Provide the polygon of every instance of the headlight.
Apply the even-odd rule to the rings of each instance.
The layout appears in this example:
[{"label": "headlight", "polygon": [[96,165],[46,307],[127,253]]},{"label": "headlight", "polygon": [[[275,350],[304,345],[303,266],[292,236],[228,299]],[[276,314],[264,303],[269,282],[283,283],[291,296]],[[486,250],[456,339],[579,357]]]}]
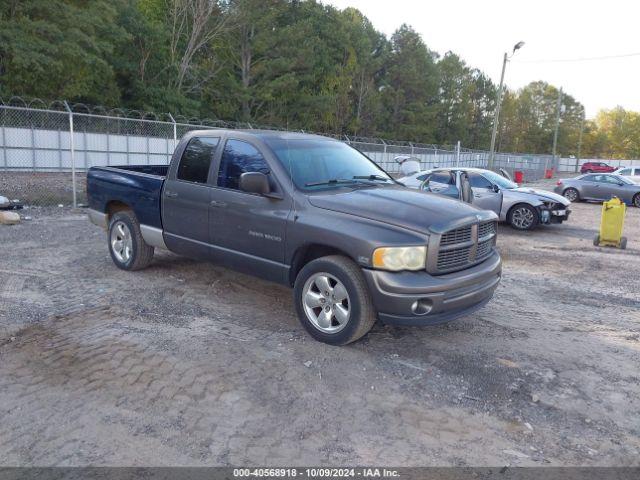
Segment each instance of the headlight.
[{"label": "headlight", "polygon": [[426,246],[414,246],[410,247],[384,247],[376,249],[373,254],[373,259],[372,263],[374,268],[378,268],[392,271],[409,270],[420,270],[425,268],[426,264],[426,256],[427,250]]}]

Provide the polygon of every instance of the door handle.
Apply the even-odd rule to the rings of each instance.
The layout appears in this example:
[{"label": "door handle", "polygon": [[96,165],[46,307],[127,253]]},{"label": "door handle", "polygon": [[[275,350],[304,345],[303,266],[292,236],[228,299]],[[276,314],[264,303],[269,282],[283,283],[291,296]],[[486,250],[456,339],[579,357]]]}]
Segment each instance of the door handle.
[{"label": "door handle", "polygon": [[166,193],[165,191],[165,196],[168,197],[173,198],[178,197],[178,193],[176,192],[167,191]]},{"label": "door handle", "polygon": [[212,207],[223,208],[227,206],[227,203],[225,202],[213,200],[213,201],[209,202]]}]

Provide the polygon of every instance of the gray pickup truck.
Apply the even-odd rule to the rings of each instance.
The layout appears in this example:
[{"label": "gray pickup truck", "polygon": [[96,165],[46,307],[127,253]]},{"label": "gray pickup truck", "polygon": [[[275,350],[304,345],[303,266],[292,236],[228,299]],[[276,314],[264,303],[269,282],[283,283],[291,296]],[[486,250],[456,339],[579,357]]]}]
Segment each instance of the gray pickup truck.
[{"label": "gray pickup truck", "polygon": [[178,254],[204,260],[293,287],[295,306],[301,323],[315,339],[334,345],[345,345],[368,333],[377,319],[389,324],[424,325],[446,322],[480,308],[490,300],[501,276],[501,260],[495,248],[498,218],[494,213],[431,193],[413,190],[400,185],[366,156],[342,142],[320,136],[285,132],[209,130],[189,132],[178,144],[169,166],[92,167],[88,172],[87,189],[90,221],[107,229],[108,247],[115,266],[125,270],[137,270],[150,265],[155,248],[167,249]]}]

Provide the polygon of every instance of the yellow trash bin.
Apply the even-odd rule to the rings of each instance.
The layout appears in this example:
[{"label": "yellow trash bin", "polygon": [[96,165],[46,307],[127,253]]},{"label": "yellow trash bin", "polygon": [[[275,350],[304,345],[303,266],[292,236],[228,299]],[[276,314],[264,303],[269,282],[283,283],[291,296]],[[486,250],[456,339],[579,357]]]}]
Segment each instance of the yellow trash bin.
[{"label": "yellow trash bin", "polygon": [[627,238],[622,236],[625,216],[626,212],[626,205],[619,198],[613,197],[610,201],[603,202],[600,229],[599,234],[594,238],[594,246],[610,246],[625,249],[627,244]]}]

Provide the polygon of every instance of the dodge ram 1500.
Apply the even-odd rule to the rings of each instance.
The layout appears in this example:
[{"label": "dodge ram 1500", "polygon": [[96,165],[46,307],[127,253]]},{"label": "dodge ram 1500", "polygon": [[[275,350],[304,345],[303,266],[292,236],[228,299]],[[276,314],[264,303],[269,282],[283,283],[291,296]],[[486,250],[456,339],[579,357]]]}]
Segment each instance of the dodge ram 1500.
[{"label": "dodge ram 1500", "polygon": [[498,218],[494,213],[436,194],[418,191],[400,185],[363,154],[343,142],[316,135],[266,131],[207,130],[190,132],[178,143],[169,166],[92,167],[87,174],[90,221],[107,229],[108,248],[115,265],[124,270],[138,270],[151,264],[155,248],[164,248],[181,255],[205,260],[293,287],[295,306],[302,325],[317,340],[336,345],[348,344],[367,334],[377,319],[387,324],[424,325],[446,322],[484,306],[491,298],[501,276],[501,260],[495,248]]}]

